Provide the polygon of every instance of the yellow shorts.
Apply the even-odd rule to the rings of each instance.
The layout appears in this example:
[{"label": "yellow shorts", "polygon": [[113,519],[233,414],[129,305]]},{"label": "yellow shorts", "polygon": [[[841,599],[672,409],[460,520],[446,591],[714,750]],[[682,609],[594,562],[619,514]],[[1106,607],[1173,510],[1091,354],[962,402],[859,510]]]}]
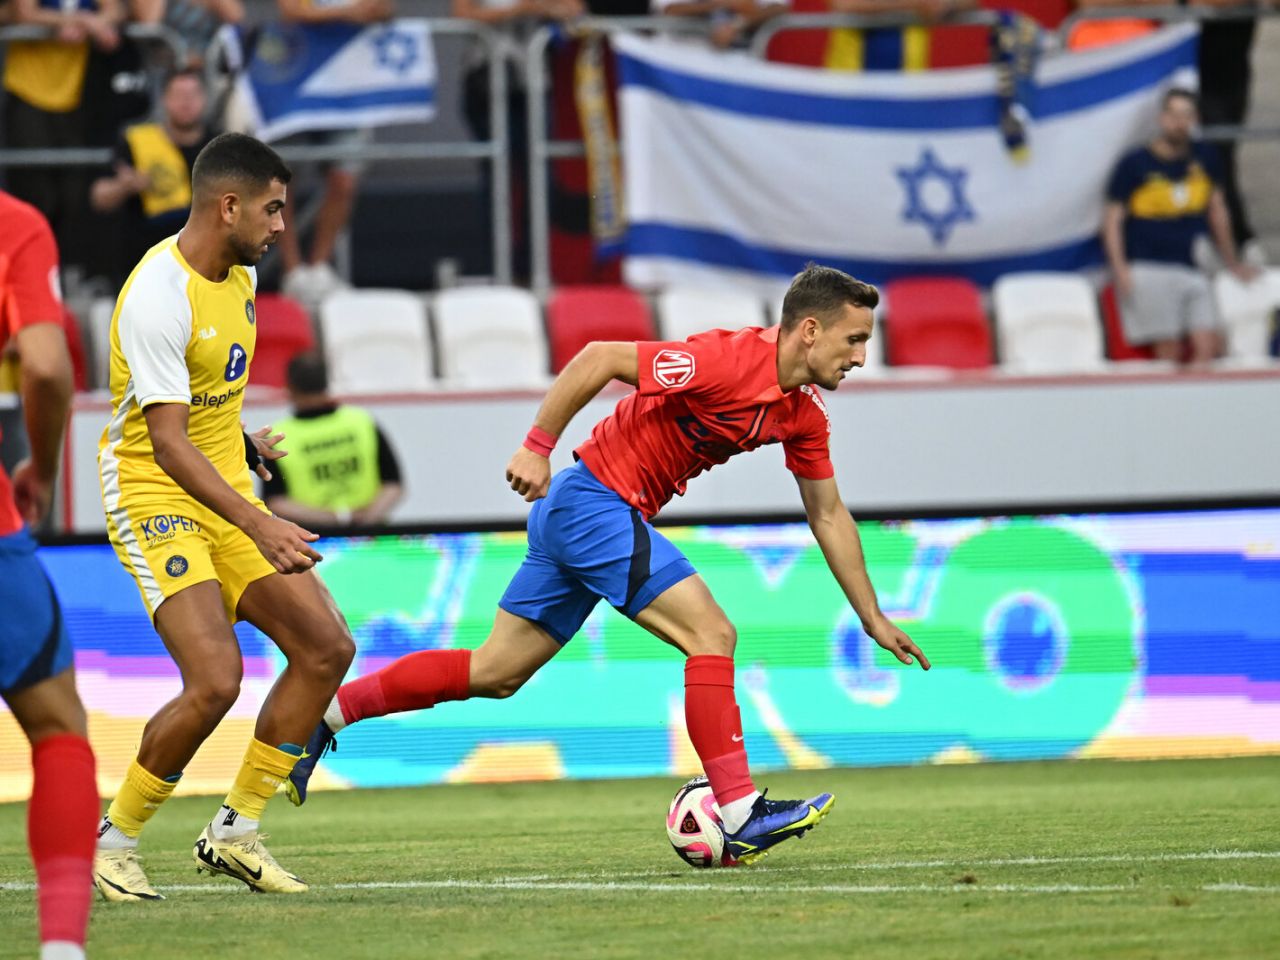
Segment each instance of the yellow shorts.
[{"label": "yellow shorts", "polygon": [[[151,618],[166,599],[195,584],[211,580],[218,581],[229,622],[236,623],[238,603],[247,585],[276,571],[245,533],[189,497],[149,501],[122,507],[107,516],[108,535],[122,564],[135,580]],[[269,513],[260,499],[250,496],[251,503]]]}]

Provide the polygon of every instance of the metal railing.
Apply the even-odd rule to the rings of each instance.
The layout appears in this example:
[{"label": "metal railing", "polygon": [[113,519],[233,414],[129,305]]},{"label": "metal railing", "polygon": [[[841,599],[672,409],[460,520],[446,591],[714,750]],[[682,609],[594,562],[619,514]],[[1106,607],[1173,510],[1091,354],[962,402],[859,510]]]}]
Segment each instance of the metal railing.
[{"label": "metal railing", "polygon": [[[433,36],[468,36],[482,45],[489,76],[490,137],[486,140],[385,143],[284,147],[281,155],[293,162],[358,160],[379,161],[422,161],[477,160],[489,164],[493,269],[497,283],[512,282],[512,222],[510,204],[510,135],[507,110],[508,80],[499,31],[486,25],[454,18],[426,18]],[[528,37],[525,61],[525,96],[527,100],[529,237],[532,287],[542,295],[550,289],[550,161],[557,159],[582,157],[586,151],[581,140],[551,140],[549,129],[548,100],[551,82],[545,67],[545,54],[554,37],[564,35],[565,26],[543,25]],[[1243,6],[1224,8],[1188,7],[1124,7],[1083,9],[1071,15],[1051,34],[1062,47],[1074,26],[1089,20],[1141,19],[1165,22],[1232,21],[1280,15],[1280,7]],[[763,57],[770,41],[786,31],[847,27],[863,29],[917,25],[920,19],[906,14],[786,14],[764,22],[756,30],[748,47],[754,56]],[[652,17],[582,18],[568,28],[572,35],[609,34],[622,31],[674,34],[705,40],[710,29],[706,20],[656,16]],[[0,167],[101,165],[109,161],[111,150],[86,148],[0,150]],[[128,25],[123,32],[132,39],[167,48],[178,63],[184,61],[187,49],[180,36],[162,25]],[[1219,140],[1280,140],[1280,127],[1210,126],[1203,129],[1205,138]],[[986,10],[951,14],[932,25],[992,26],[999,17]],[[48,37],[49,28],[23,26],[0,29],[0,43]]]},{"label": "metal railing", "polygon": [[[493,271],[496,282],[508,284],[512,281],[512,221],[510,205],[510,158],[507,107],[507,70],[495,30],[484,24],[453,18],[426,18],[432,36],[469,36],[482,45],[489,76],[490,135],[487,140],[285,146],[278,151],[289,162],[322,162],[352,160],[383,161],[393,160],[424,161],[480,160],[491,165],[490,192]],[[106,148],[64,148],[56,149],[0,149],[0,167],[57,167],[100,166],[109,163],[113,152]],[[180,36],[163,25],[132,25],[123,28],[126,37],[165,46],[178,64],[186,61],[187,47]],[[48,27],[20,26],[0,29],[0,43],[48,38],[54,33]],[[214,59],[221,41],[216,39],[207,59]]]},{"label": "metal railing", "polygon": [[[548,129],[546,103],[549,90],[542,56],[559,29],[547,25],[530,36],[526,80],[528,103],[531,284],[535,292],[544,296],[551,288],[549,245],[550,231],[549,162],[554,159],[585,156],[585,147],[581,140],[552,140]],[[764,58],[770,40],[786,31],[841,28],[868,29],[917,25],[938,26],[994,26],[1000,18],[994,11],[977,10],[954,13],[926,25],[912,14],[785,14],[763,22],[753,35],[748,48],[754,56]],[[1235,21],[1280,15],[1280,7],[1244,6],[1224,8],[1188,7],[1120,7],[1083,9],[1072,14],[1054,31],[1046,31],[1054,46],[1064,48],[1073,27],[1086,20],[1140,19],[1166,22]],[[674,17],[601,18],[587,17],[573,23],[574,34],[633,32],[677,33],[706,38],[710,30],[707,21]],[[1280,127],[1217,126],[1203,127],[1202,134],[1210,140],[1280,140]]]}]

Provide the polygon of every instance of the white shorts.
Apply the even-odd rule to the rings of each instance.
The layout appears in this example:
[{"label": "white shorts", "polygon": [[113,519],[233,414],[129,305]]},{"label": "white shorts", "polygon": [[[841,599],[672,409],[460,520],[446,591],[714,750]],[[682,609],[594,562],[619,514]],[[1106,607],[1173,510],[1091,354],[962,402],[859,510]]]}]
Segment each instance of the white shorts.
[{"label": "white shorts", "polygon": [[1175,264],[1148,262],[1135,262],[1131,264],[1132,295],[1120,304],[1123,327],[1127,342],[1136,345],[1143,345],[1158,341],[1179,340],[1192,331],[1213,330],[1219,326],[1210,283],[1206,275],[1194,267]]}]

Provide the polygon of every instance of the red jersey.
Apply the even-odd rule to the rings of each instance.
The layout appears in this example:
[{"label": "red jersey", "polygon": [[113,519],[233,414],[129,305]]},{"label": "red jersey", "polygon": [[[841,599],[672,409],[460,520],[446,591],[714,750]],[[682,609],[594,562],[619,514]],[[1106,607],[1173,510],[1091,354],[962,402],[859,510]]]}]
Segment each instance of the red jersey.
[{"label": "red jersey", "polygon": [[[0,350],[23,327],[43,322],[63,323],[59,285],[57,248],[50,226],[37,209],[0,190]],[[7,473],[0,466],[0,537],[13,533],[24,525],[14,503],[11,484]]]},{"label": "red jersey", "polygon": [[745,328],[737,331],[715,330],[693,336],[684,342],[638,342],[638,390],[620,401],[613,413],[596,425],[589,440],[575,452],[597,478],[650,519],[675,495],[683,495],[690,479],[741,452],[779,441],[784,447],[787,468],[801,478],[821,480],[835,475],[829,456],[830,421],[824,404],[813,385],[805,385],[784,394],[777,376],[777,328]]}]

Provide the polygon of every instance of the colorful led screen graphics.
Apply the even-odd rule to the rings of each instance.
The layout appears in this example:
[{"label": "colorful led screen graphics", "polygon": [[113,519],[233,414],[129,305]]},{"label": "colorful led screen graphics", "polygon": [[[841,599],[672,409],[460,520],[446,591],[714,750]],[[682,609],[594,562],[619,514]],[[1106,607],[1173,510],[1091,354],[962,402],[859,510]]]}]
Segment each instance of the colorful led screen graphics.
[{"label": "colorful led screen graphics", "polygon": [[[748,749],[756,769],[1093,757],[1138,758],[1280,754],[1280,510],[1229,511],[870,522],[859,525],[882,608],[928,652],[933,670],[901,667],[866,638],[804,524],[666,528],[689,557],[738,629],[738,694]],[[343,733],[340,751],[322,762],[316,787],[384,786],[464,781],[692,774],[699,766],[683,728],[683,673],[679,655],[601,602],[578,637],[509,701],[470,701],[363,723]],[[327,540],[321,572],[352,627],[359,649],[353,676],[414,650],[478,646],[488,633],[498,598],[525,551],[521,534],[473,533]],[[47,548],[41,552],[65,607],[104,790],[113,791],[132,756],[147,717],[179,690],[180,678],[145,616],[136,588],[106,545]],[[266,638],[241,624],[245,671],[241,699],[186,772],[184,791],[223,792],[241,759],[256,713],[283,661]],[[26,752],[11,718],[0,715],[0,797],[13,799],[27,789]]]}]

